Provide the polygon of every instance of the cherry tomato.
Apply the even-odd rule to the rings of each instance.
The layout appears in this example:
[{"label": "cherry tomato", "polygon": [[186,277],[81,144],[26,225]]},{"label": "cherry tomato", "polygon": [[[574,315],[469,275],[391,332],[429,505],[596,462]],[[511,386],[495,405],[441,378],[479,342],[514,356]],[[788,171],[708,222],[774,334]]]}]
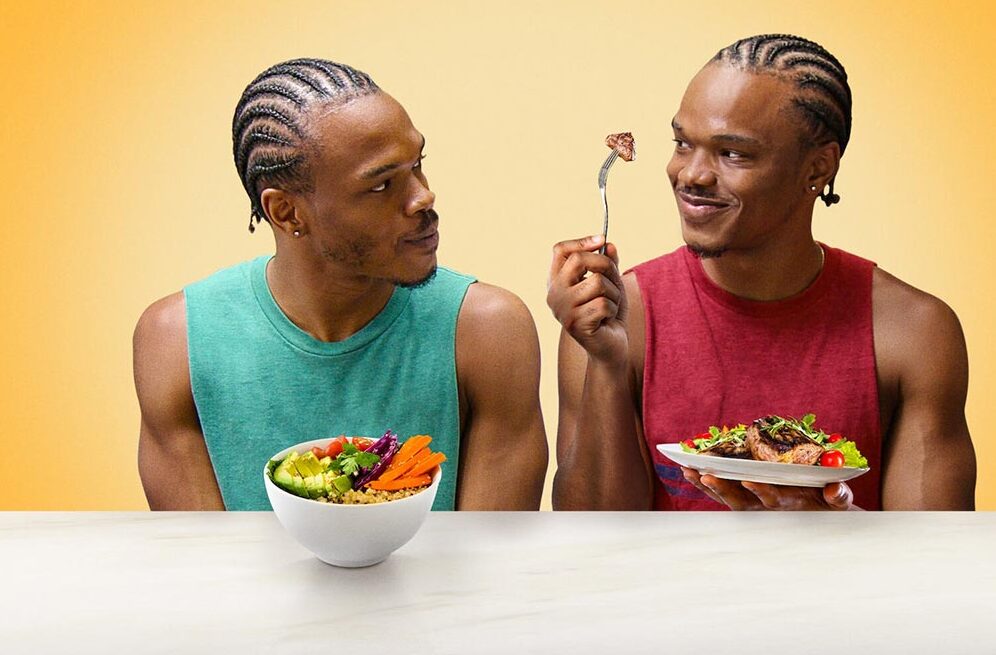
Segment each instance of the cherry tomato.
[{"label": "cherry tomato", "polygon": [[828,437],[827,441],[830,443],[835,443],[841,441],[845,439],[841,434],[837,433],[833,433]]},{"label": "cherry tomato", "polygon": [[326,456],[326,451],[316,446],[311,448],[311,452],[314,454],[316,458],[320,459]]},{"label": "cherry tomato", "polygon": [[843,453],[839,451],[826,451],[821,456],[820,461],[820,465],[824,467],[843,467],[845,459]]},{"label": "cherry tomato", "polygon": [[343,445],[346,440],[344,436],[340,436],[329,443],[324,455],[334,458],[338,456],[343,450]]},{"label": "cherry tomato", "polygon": [[363,451],[367,450],[373,443],[373,440],[368,438],[362,437],[352,437],[352,443],[358,450]]},{"label": "cherry tomato", "polygon": [[693,449],[695,451],[696,447],[693,440],[691,439],[687,439],[681,442],[681,443],[687,447]]}]

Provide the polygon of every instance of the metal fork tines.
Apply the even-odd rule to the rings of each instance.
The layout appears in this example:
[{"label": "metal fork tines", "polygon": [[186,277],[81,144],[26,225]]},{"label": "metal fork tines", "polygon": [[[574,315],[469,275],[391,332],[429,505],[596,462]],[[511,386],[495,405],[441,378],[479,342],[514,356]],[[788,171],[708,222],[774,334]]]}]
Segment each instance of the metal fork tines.
[{"label": "metal fork tines", "polygon": [[601,167],[598,178],[598,183],[604,210],[603,231],[602,229],[603,243],[599,250],[599,254],[604,254],[607,242],[608,222],[608,209],[606,193],[606,183],[609,170],[618,157],[618,152],[613,149],[608,156]]}]

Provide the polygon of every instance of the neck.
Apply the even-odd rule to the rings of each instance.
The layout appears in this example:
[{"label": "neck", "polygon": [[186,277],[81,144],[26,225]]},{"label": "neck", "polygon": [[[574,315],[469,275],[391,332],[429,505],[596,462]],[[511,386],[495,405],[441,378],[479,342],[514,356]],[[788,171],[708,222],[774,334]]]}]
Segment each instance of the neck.
[{"label": "neck", "polygon": [[781,300],[800,293],[812,284],[822,270],[824,259],[822,248],[813,240],[810,232],[805,238],[798,238],[785,242],[771,242],[755,248],[733,249],[726,251],[721,257],[702,260],[705,274],[716,284],[733,295],[750,300],[765,301]]},{"label": "neck", "polygon": [[386,305],[394,290],[394,285],[387,281],[344,275],[324,261],[315,261],[299,256],[303,253],[282,254],[278,247],[277,255],[270,261],[266,271],[267,283],[278,306],[293,323],[319,341],[328,342],[342,341],[356,333],[371,321]]}]

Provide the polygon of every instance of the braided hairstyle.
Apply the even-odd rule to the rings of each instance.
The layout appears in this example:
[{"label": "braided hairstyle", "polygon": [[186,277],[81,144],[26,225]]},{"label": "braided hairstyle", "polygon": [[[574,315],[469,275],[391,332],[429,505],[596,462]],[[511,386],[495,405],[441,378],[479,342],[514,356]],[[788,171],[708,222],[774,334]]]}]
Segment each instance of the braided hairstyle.
[{"label": "braided hairstyle", "polygon": [[[845,69],[837,59],[819,44],[797,36],[782,34],[765,34],[739,40],[718,52],[712,60],[754,73],[772,73],[783,76],[794,82],[797,92],[791,102],[804,119],[809,144],[837,141],[842,155],[850,138],[852,98]],[[839,201],[841,197],[833,192],[834,179],[830,179],[828,192],[819,195],[828,207]]]},{"label": "braided hairstyle", "polygon": [[326,60],[304,58],[287,61],[270,67],[254,79],[245,89],[235,111],[232,130],[234,159],[241,181],[251,201],[249,231],[254,232],[256,223],[268,219],[260,203],[260,190],[274,185],[293,190],[308,190],[309,180],[306,164],[306,148],[309,140],[305,130],[306,113],[315,105],[344,104],[353,99],[378,92],[379,88],[368,75],[349,66]]}]

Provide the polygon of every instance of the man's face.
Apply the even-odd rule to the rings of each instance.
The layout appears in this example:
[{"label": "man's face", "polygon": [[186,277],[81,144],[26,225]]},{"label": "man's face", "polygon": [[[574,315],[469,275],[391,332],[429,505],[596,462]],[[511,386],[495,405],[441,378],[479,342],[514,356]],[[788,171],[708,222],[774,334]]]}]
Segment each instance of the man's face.
[{"label": "man's face", "polygon": [[318,109],[307,126],[315,138],[315,148],[309,153],[312,190],[304,194],[309,216],[309,231],[321,254],[332,266],[348,275],[383,280],[407,286],[418,284],[432,275],[436,269],[437,229],[438,218],[433,209],[435,196],[429,189],[421,165],[425,141],[399,103],[385,93],[379,92],[328,110]]},{"label": "man's face", "polygon": [[806,214],[805,154],[800,144],[800,124],[789,103],[793,90],[791,83],[770,75],[749,73],[721,64],[709,64],[689,84],[673,123],[676,150],[667,168],[682,220],[683,239],[693,250],[704,256],[716,256],[729,249],[754,248],[800,228]]}]

